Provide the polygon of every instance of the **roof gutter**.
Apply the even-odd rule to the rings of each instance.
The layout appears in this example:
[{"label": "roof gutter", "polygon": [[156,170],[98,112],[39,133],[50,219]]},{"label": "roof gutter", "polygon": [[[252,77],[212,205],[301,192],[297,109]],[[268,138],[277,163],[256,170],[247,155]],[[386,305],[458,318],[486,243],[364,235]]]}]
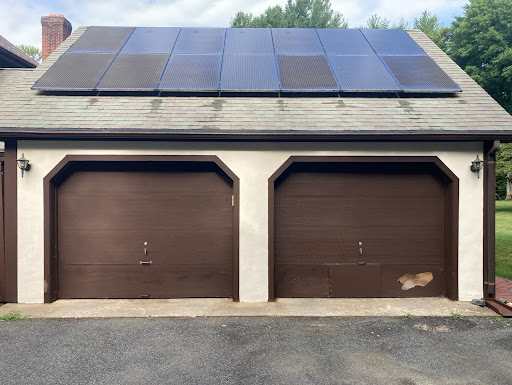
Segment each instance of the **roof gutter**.
[{"label": "roof gutter", "polygon": [[500,141],[496,140],[492,142],[486,142],[484,148],[484,237],[484,298],[495,298],[495,216],[496,182],[496,153],[500,146]]},{"label": "roof gutter", "polygon": [[0,140],[7,138],[26,139],[69,139],[96,140],[141,140],[145,141],[160,140],[177,140],[188,141],[193,140],[218,141],[294,141],[298,142],[307,141],[396,141],[400,142],[417,141],[480,141],[485,142],[498,139],[504,142],[512,142],[512,131],[480,131],[458,132],[428,130],[387,131],[337,131],[329,130],[325,131],[263,130],[223,130],[205,129],[183,130],[159,129],[108,129],[86,128],[65,128],[61,129],[49,128],[0,128]]}]

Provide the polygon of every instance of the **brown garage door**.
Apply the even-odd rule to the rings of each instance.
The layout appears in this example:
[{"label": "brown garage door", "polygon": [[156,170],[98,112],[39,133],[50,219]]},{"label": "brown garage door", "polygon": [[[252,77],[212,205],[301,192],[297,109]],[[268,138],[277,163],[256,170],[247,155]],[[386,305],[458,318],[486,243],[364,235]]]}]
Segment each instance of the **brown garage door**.
[{"label": "brown garage door", "polygon": [[407,297],[440,296],[445,292],[445,217],[446,185],[430,172],[413,165],[323,163],[307,164],[295,163],[275,182],[275,293],[277,297]]},{"label": "brown garage door", "polygon": [[150,166],[155,171],[148,171],[148,166],[138,168],[133,164],[128,167],[111,165],[103,168],[74,171],[58,189],[57,196],[58,216],[58,298],[162,298],[197,297],[231,297],[233,292],[232,284],[233,254],[233,233],[232,182],[207,163],[201,165],[180,163],[170,166]]}]

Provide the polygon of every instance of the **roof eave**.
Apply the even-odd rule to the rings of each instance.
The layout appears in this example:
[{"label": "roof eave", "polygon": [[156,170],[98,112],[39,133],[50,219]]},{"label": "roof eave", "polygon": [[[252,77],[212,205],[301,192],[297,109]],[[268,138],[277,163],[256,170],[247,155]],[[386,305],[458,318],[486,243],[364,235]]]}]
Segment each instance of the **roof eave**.
[{"label": "roof eave", "polygon": [[256,131],[232,130],[228,131],[199,130],[192,132],[186,132],[174,130],[148,129],[119,130],[107,129],[102,130],[85,128],[68,128],[64,130],[44,129],[3,128],[0,132],[0,140],[5,138],[28,139],[49,139],[116,140],[177,140],[240,141],[371,141],[376,142],[407,141],[481,141],[500,140],[504,142],[512,142],[512,131],[479,131],[459,132],[419,131],[399,132],[367,131],[363,133],[358,131],[346,131],[342,132],[330,131],[314,132],[292,131]]},{"label": "roof eave", "polygon": [[2,47],[0,47],[0,55],[2,55],[4,59],[11,63],[12,63],[12,67],[6,67],[9,68],[36,68],[37,66],[36,62],[29,61],[24,58],[17,55],[8,50],[7,50]]}]

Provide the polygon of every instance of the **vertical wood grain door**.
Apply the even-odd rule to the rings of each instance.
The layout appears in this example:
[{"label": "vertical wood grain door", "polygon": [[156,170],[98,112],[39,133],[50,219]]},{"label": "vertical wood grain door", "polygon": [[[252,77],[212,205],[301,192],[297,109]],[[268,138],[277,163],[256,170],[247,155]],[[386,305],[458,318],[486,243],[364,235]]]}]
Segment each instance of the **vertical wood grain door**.
[{"label": "vertical wood grain door", "polygon": [[414,297],[442,296],[445,288],[445,244],[446,186],[429,172],[418,167],[399,165],[329,163],[299,164],[291,166],[276,182],[274,195],[275,239],[274,259],[275,263],[275,291],[277,297]]},{"label": "vertical wood grain door", "polygon": [[211,165],[180,164],[160,166],[155,171],[132,165],[128,168],[118,166],[101,169],[74,171],[57,190],[58,298],[170,298],[193,297],[233,297],[233,231],[232,182]]}]

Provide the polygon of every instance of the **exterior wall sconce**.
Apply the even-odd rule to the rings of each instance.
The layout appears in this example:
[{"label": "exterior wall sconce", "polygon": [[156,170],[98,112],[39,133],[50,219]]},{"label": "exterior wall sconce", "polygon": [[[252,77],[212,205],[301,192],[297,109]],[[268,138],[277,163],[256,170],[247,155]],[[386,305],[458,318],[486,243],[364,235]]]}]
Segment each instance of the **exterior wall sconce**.
[{"label": "exterior wall sconce", "polygon": [[21,157],[22,158],[17,159],[17,164],[21,171],[21,175],[23,179],[24,173],[25,171],[29,171],[31,167],[29,163],[30,161],[25,158],[23,153]]},{"label": "exterior wall sconce", "polygon": [[477,173],[477,177],[479,178],[479,174],[482,169],[484,161],[480,160],[478,154],[476,158],[474,161],[473,160],[470,169],[473,173]]}]

